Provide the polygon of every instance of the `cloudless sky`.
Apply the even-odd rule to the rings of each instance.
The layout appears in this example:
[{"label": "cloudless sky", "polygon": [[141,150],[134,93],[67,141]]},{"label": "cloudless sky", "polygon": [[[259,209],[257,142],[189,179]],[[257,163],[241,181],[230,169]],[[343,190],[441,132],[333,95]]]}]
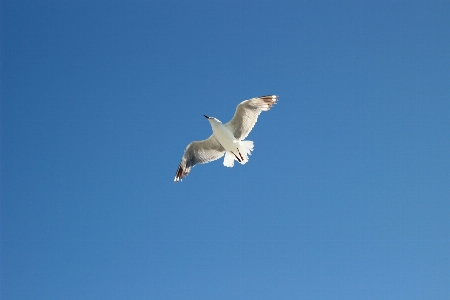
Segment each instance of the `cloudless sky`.
[{"label": "cloudless sky", "polygon": [[[1,299],[450,299],[450,1],[17,1],[3,0],[0,5],[1,42]],[[184,150],[191,141],[207,138],[212,130],[203,113],[227,122],[241,100],[269,94],[279,95],[279,103],[262,115],[248,138],[256,143],[248,164],[225,168],[222,160],[198,166],[180,183],[172,183]]]}]

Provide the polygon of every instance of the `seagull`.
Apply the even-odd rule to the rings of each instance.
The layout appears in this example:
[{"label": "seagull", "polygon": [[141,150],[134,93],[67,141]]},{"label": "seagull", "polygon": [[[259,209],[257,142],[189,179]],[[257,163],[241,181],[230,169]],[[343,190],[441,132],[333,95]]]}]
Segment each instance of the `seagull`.
[{"label": "seagull", "polygon": [[204,115],[210,123],[214,133],[208,138],[204,140],[191,142],[186,148],[180,164],[175,175],[174,182],[178,182],[185,178],[196,164],[204,164],[218,159],[225,155],[223,164],[227,167],[233,167],[235,159],[241,164],[245,164],[248,160],[254,147],[253,141],[244,140],[253,128],[261,111],[268,111],[273,105],[277,103],[278,96],[274,95],[267,95],[243,101],[237,107],[234,116],[228,123],[224,124],[216,118]]}]

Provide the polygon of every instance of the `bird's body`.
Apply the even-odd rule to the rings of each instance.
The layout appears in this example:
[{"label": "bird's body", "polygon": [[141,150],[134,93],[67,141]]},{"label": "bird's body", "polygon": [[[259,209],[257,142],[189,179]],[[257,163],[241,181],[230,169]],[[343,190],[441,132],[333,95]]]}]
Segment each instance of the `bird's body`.
[{"label": "bird's body", "polygon": [[208,119],[211,125],[213,132],[214,136],[217,140],[227,151],[231,151],[232,148],[234,148],[234,144],[237,142],[233,134],[222,122],[217,119],[212,117],[208,117]]},{"label": "bird's body", "polygon": [[240,141],[236,139],[231,131],[227,126],[223,124],[216,118],[208,117],[213,131],[213,135],[226,151],[225,154],[224,165],[228,167],[233,167],[235,157],[241,164],[245,164],[248,160],[248,156],[253,149],[253,141]]},{"label": "bird's body", "polygon": [[244,164],[248,161],[248,157],[253,149],[253,142],[244,140],[248,135],[254,126],[261,111],[265,111],[269,110],[271,106],[277,102],[278,96],[272,95],[249,99],[242,102],[237,106],[234,117],[228,123],[224,124],[216,118],[205,116],[209,121],[213,130],[213,134],[206,140],[193,142],[188,145],[183,156],[174,180],[176,182],[181,181],[190,171],[193,166],[200,163],[207,163],[219,159],[225,154],[224,163],[225,167],[233,167],[235,158],[239,163]]}]

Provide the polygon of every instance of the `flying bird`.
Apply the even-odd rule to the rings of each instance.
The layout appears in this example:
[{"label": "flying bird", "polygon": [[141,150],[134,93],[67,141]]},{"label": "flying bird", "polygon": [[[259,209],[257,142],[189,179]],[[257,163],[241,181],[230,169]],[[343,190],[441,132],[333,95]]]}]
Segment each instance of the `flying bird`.
[{"label": "flying bird", "polygon": [[220,158],[225,154],[223,165],[227,167],[234,167],[234,159],[244,165],[248,160],[254,147],[254,141],[244,140],[253,128],[261,111],[268,111],[273,105],[277,103],[278,96],[274,95],[268,95],[243,101],[237,107],[234,116],[228,123],[224,124],[216,118],[204,115],[210,123],[214,133],[208,138],[204,140],[191,142],[186,148],[180,164],[175,175],[174,182],[178,182],[188,175],[192,168],[197,164],[202,164],[211,162]]}]

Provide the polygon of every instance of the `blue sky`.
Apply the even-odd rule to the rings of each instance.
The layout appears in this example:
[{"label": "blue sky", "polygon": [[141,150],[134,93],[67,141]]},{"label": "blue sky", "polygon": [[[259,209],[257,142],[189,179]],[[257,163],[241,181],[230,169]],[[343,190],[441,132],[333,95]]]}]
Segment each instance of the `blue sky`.
[{"label": "blue sky", "polygon": [[[1,1],[1,299],[450,299],[450,5],[449,1]],[[184,149],[192,141],[207,138],[212,130],[203,113],[228,122],[240,100],[268,94],[279,94],[279,103],[261,117],[248,139],[255,141],[255,149],[248,163],[225,169],[222,160],[195,167],[182,183],[172,183]]]}]

